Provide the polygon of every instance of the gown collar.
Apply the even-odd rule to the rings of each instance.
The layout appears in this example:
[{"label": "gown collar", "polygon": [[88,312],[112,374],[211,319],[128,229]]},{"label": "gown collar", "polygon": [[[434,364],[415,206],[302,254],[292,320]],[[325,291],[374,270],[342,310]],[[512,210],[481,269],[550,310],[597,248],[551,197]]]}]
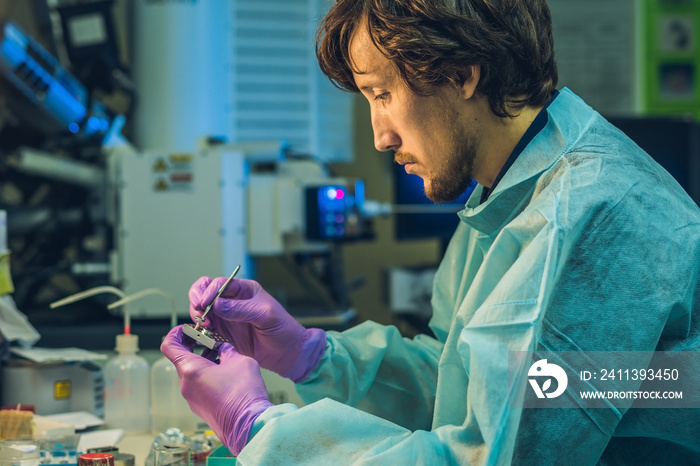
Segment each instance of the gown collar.
[{"label": "gown collar", "polygon": [[563,88],[546,109],[547,121],[544,127],[532,139],[513,162],[512,166],[503,174],[502,178],[489,195],[485,202],[481,203],[481,198],[484,186],[477,185],[462,211],[457,214],[463,222],[475,229],[487,235],[498,231],[513,214],[519,210],[517,206],[526,201],[526,196],[542,173],[550,168],[560,159],[579,138],[583,131],[598,114],[567,88]]}]

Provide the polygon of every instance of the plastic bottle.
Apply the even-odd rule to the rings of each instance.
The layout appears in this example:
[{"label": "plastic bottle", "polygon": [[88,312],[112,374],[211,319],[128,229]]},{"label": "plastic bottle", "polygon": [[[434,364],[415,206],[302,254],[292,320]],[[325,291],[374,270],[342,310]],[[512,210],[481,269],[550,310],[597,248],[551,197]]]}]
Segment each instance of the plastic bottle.
[{"label": "plastic bottle", "polygon": [[108,428],[121,428],[127,433],[144,433],[149,432],[150,426],[149,403],[149,364],[145,359],[136,354],[138,350],[138,335],[119,334],[116,339],[116,347],[117,355],[107,362],[105,369],[105,421]]},{"label": "plastic bottle", "polygon": [[[107,362],[104,369],[105,388],[104,392],[105,400],[105,422],[109,428],[121,428],[127,433],[145,433],[150,431],[150,411],[149,398],[150,394],[149,365],[145,359],[138,355],[138,336],[131,334],[131,321],[128,309],[125,305],[123,310],[124,320],[124,333],[116,336],[116,347],[117,355]],[[123,300],[127,297],[122,290],[111,286],[99,286],[67,297],[50,304],[52,309],[67,305],[98,294],[105,293],[115,294]]]},{"label": "plastic bottle", "polygon": [[[181,395],[179,378],[174,366],[164,355],[152,365],[150,374],[151,404],[151,433],[158,435],[171,428],[176,428],[184,432],[194,432],[197,428],[200,420],[190,409],[186,401]],[[171,317],[170,328],[177,326],[177,314],[173,298],[168,293],[156,288],[149,288],[125,297],[120,300],[109,305],[108,309],[113,309],[144,297],[152,295],[160,295],[169,300],[171,308]]]},{"label": "plastic bottle", "polygon": [[151,372],[151,381],[152,433],[157,434],[162,433],[169,428],[176,427],[184,432],[196,431],[200,419],[192,413],[186,401],[182,396],[180,390],[180,382],[175,367],[168,359],[163,356],[152,365]]}]

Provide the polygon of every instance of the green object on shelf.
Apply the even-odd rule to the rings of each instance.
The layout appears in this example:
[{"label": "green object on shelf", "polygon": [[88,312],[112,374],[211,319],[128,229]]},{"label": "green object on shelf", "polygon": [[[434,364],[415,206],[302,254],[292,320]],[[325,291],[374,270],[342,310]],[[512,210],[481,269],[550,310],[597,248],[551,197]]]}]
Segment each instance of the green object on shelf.
[{"label": "green object on shelf", "polygon": [[230,466],[236,464],[236,459],[230,451],[230,450],[223,445],[214,450],[207,458],[206,466]]}]

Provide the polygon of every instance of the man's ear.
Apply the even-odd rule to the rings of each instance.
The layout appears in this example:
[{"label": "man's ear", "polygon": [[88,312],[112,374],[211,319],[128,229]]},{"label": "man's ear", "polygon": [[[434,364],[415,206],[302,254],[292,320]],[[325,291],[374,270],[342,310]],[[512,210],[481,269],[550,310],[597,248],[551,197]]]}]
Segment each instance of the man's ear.
[{"label": "man's ear", "polygon": [[470,99],[475,95],[477,86],[479,82],[480,78],[480,65],[469,65],[460,75],[460,79],[462,83],[460,87],[460,92],[462,97],[466,100]]}]

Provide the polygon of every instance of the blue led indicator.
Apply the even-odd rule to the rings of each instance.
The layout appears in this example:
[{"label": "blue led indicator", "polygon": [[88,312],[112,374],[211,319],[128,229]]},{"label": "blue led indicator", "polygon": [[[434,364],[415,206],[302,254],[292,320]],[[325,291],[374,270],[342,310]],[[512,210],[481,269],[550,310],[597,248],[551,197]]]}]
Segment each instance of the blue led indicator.
[{"label": "blue led indicator", "polygon": [[78,124],[74,122],[71,122],[68,126],[69,131],[74,134],[78,132],[79,130],[80,129]]}]

